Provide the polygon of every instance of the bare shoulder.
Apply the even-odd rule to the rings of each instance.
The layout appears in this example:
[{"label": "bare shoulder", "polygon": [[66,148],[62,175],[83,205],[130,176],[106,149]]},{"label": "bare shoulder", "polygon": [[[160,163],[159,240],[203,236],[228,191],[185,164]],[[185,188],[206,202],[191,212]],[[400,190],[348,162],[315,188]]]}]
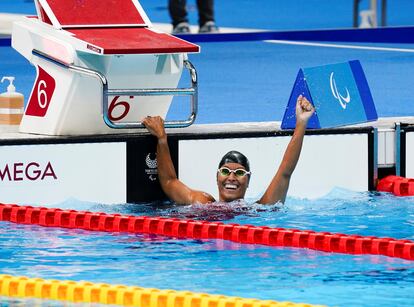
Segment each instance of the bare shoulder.
[{"label": "bare shoulder", "polygon": [[201,191],[196,191],[196,190],[192,192],[191,203],[199,203],[204,204],[214,202],[216,201],[214,197],[208,193]]}]

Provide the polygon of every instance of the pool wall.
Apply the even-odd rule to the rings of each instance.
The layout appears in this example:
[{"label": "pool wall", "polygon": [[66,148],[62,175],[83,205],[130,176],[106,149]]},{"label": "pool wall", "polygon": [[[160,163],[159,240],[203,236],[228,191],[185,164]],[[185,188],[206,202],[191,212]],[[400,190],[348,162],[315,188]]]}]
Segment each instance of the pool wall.
[{"label": "pool wall", "polygon": [[[3,133],[3,137],[0,141],[0,183],[3,188],[2,202],[33,204],[37,203],[48,204],[58,203],[71,198],[86,201],[108,203],[122,203],[151,202],[165,199],[157,178],[156,157],[156,140],[146,132],[139,134],[130,134],[101,136],[55,137],[13,133]],[[248,125],[244,124],[227,125],[196,125],[183,129],[172,129],[168,131],[173,162],[178,172],[178,177],[194,188],[199,188],[212,193],[216,192],[215,177],[218,161],[225,152],[232,149],[243,151],[250,159],[253,175],[246,198],[255,198],[262,193],[279,164],[292,131],[281,131],[276,123],[259,123]],[[371,126],[366,127],[316,130],[309,130],[305,138],[303,153],[292,180],[289,195],[300,197],[319,197],[329,193],[335,186],[356,191],[374,190],[378,171],[378,132]]]},{"label": "pool wall", "polygon": [[401,161],[400,165],[401,175],[410,178],[414,178],[414,126],[405,126],[401,127],[400,140],[399,147],[400,145],[400,161]]}]

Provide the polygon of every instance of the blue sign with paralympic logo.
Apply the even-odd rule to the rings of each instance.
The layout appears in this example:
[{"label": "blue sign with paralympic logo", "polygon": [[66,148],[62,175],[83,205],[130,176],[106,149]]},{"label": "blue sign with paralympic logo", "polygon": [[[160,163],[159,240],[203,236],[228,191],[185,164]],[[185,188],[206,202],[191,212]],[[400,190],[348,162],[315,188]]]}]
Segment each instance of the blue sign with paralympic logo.
[{"label": "blue sign with paralympic logo", "polygon": [[352,61],[344,63],[334,64],[301,69],[298,74],[282,121],[282,129],[293,129],[296,123],[295,110],[297,97],[301,95],[305,96],[314,106],[316,111],[309,121],[308,128],[327,128],[360,123],[375,120],[378,118],[374,103],[369,88],[367,81],[359,61]]}]

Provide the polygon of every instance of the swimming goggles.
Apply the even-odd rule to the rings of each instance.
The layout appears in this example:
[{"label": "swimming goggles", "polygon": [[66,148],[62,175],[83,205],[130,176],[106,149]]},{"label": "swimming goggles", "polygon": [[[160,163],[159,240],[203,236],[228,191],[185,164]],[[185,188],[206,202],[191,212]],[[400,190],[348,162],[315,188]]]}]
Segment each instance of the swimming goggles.
[{"label": "swimming goggles", "polygon": [[222,167],[218,169],[218,173],[222,176],[226,176],[224,177],[230,176],[231,173],[234,173],[236,177],[238,177],[240,178],[251,174],[251,172],[247,171],[244,169],[238,169],[232,170],[226,167]]}]

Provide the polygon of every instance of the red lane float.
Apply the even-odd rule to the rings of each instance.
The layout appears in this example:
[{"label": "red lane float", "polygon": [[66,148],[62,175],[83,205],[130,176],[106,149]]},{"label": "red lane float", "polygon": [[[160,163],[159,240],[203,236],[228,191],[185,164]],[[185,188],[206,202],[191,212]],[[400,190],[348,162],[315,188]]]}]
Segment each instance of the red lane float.
[{"label": "red lane float", "polygon": [[410,178],[406,178],[398,176],[391,175],[384,178],[379,181],[377,187],[377,191],[385,192],[389,192],[392,193],[397,196],[414,196],[414,179]]},{"label": "red lane float", "polygon": [[233,224],[224,224],[220,222],[214,222],[187,220],[168,218],[137,216],[129,216],[117,214],[111,214],[40,207],[22,206],[0,203],[0,221],[5,221],[22,224],[34,224],[47,227],[58,227],[89,230],[95,231],[139,233],[148,233],[182,238],[201,239],[220,239],[233,241],[239,243],[304,248],[328,252],[351,254],[372,254],[414,260],[414,241],[370,236],[348,235],[339,233],[319,232],[304,230]]}]

